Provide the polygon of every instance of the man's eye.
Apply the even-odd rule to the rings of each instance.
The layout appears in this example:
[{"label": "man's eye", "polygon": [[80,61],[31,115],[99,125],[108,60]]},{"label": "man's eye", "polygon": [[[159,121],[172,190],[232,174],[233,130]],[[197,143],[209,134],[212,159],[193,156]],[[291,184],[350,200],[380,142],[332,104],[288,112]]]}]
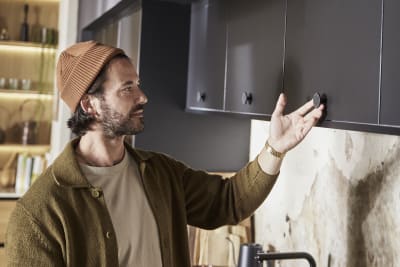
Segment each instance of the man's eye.
[{"label": "man's eye", "polygon": [[132,91],[132,87],[130,86],[128,87],[126,87],[122,90],[127,91]]}]

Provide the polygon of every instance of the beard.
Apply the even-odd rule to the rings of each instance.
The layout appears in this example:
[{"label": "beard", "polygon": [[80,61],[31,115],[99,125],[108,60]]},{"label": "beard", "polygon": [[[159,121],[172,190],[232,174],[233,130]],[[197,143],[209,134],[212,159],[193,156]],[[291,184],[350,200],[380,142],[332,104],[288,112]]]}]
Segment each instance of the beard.
[{"label": "beard", "polygon": [[102,100],[100,106],[101,106],[102,114],[101,118],[97,121],[101,124],[105,137],[109,138],[113,138],[122,136],[127,135],[136,135],[144,130],[144,121],[143,117],[135,117],[134,114],[137,110],[143,109],[143,105],[138,105],[133,107],[127,115],[118,112],[113,110]]}]

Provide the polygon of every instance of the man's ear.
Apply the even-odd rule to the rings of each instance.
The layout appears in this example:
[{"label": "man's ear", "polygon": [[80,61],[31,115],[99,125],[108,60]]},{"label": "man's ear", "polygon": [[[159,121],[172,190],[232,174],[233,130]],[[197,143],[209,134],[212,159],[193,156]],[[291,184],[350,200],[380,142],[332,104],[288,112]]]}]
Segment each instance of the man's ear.
[{"label": "man's ear", "polygon": [[84,111],[86,113],[95,116],[97,114],[95,106],[93,102],[93,100],[90,96],[86,95],[84,95],[81,99],[79,103],[81,107]]}]

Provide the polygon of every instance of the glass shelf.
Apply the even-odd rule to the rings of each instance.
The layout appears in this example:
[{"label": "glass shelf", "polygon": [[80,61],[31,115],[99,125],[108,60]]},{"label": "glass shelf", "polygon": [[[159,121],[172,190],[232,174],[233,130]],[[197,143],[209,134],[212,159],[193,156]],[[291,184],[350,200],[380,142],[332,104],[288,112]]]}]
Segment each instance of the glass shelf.
[{"label": "glass shelf", "polygon": [[26,152],[34,154],[44,154],[50,151],[50,145],[31,145],[11,144],[0,144],[0,153],[5,152],[12,152],[21,153]]}]

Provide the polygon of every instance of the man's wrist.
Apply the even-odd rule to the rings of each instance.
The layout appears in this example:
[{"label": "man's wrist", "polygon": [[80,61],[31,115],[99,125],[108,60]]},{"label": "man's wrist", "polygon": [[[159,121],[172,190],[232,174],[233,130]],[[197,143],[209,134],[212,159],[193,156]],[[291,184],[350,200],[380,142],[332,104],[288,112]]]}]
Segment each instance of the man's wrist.
[{"label": "man's wrist", "polygon": [[[258,162],[262,170],[266,173],[270,175],[274,175],[278,174],[280,169],[284,154],[277,151],[273,152],[271,152],[273,148],[272,147],[268,148],[267,146],[268,142],[262,150],[258,157]],[[281,154],[277,154],[274,152],[280,153]],[[278,158],[278,155],[282,156]]]}]

